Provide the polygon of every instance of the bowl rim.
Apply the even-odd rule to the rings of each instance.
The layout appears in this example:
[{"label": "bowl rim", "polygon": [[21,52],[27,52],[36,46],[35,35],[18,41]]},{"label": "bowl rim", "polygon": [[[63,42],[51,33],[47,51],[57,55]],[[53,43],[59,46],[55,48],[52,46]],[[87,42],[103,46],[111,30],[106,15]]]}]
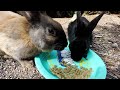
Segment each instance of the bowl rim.
[{"label": "bowl rim", "polygon": [[[47,71],[41,61],[39,57],[39,55],[34,58],[34,59],[36,67],[40,74],[44,76],[42,77],[45,77],[45,79],[59,79],[59,78],[52,74]],[[102,61],[102,63],[103,63],[105,67],[104,66],[105,70],[105,75],[106,75],[107,75],[107,71],[106,66],[104,62],[100,56],[91,49],[89,50],[93,52],[91,53],[93,53],[99,57]],[[104,80],[106,77],[106,76],[105,76]]]}]

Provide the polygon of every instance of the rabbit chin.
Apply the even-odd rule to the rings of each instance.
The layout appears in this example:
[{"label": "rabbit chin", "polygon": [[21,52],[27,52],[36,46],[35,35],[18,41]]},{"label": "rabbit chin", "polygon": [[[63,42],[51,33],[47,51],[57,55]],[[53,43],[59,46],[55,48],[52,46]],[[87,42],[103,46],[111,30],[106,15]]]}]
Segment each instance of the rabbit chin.
[{"label": "rabbit chin", "polygon": [[42,52],[50,52],[54,49],[42,49]]},{"label": "rabbit chin", "polygon": [[45,46],[40,48],[42,52],[50,52],[54,49],[53,46],[51,46],[45,45]]}]

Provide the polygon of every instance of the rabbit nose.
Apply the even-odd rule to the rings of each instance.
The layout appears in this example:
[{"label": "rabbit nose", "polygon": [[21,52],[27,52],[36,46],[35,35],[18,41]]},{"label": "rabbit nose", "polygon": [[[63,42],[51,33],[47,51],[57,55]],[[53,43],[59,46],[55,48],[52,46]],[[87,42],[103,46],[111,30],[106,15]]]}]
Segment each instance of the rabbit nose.
[{"label": "rabbit nose", "polygon": [[57,50],[61,50],[59,51],[64,50],[64,48],[68,45],[64,44],[63,44],[59,43],[61,44],[56,44],[54,49]]},{"label": "rabbit nose", "polygon": [[75,61],[80,61],[82,57],[72,56],[71,54],[71,58]]},{"label": "rabbit nose", "polygon": [[60,51],[64,49],[66,47],[62,46],[57,46],[56,45],[55,50],[60,50]]}]

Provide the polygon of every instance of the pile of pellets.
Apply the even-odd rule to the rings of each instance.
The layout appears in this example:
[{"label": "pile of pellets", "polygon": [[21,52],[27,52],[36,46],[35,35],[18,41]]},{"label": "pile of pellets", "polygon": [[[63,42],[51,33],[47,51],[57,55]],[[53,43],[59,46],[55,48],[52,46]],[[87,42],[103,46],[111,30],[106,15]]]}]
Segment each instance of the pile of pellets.
[{"label": "pile of pellets", "polygon": [[63,68],[60,68],[55,65],[50,69],[52,73],[60,79],[88,79],[90,77],[92,70],[92,68],[88,69],[83,67],[79,68],[81,69],[77,68],[78,67],[73,65],[67,64],[67,63],[63,61],[64,62],[60,62],[65,66],[64,70]]}]

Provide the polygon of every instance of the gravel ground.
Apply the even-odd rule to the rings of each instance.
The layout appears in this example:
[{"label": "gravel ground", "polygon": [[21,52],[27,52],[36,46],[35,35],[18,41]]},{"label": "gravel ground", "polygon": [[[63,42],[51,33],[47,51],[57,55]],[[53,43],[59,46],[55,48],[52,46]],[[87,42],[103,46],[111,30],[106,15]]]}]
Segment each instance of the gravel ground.
[{"label": "gravel ground", "polygon": [[[115,79],[120,78],[120,16],[118,15],[113,14],[109,15],[104,15],[98,24],[98,25],[94,31],[93,34],[94,35],[93,40],[93,46],[90,48],[92,49],[103,59],[107,67],[108,72],[107,77],[107,79]],[[25,68],[25,69],[15,60],[6,55],[2,56],[0,56],[0,79],[43,79],[45,78],[41,75],[40,74],[34,66],[33,68],[33,62],[31,61],[28,62],[29,66],[29,68]],[[55,18],[55,20],[61,23],[67,35],[67,29],[66,31],[70,18]],[[92,20],[96,15],[95,15],[84,16],[90,19],[88,20]]]},{"label": "gravel ground", "polygon": [[93,45],[92,49],[100,56],[101,56],[104,61],[106,64],[108,72],[107,77],[107,79],[119,79],[120,77],[120,20],[119,15],[105,15],[101,20],[93,33],[94,34]]}]

